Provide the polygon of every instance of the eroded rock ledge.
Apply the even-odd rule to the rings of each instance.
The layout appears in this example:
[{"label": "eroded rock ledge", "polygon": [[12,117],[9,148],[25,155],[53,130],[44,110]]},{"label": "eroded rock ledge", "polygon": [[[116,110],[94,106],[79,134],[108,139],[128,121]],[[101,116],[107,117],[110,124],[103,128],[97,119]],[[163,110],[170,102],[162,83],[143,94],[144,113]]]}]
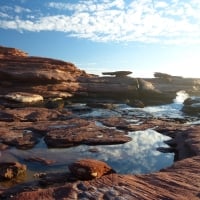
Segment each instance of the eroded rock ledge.
[{"label": "eroded rock ledge", "polygon": [[142,101],[145,105],[170,103],[175,97],[177,91],[184,90],[190,94],[199,94],[200,84],[200,79],[183,78],[181,77],[167,75],[160,73],[160,75],[155,78],[148,79],[134,78],[125,75],[132,73],[129,71],[120,71],[105,73],[110,75],[114,75],[116,77],[109,77],[105,76],[101,77],[89,74],[79,69],[72,63],[49,58],[36,57],[28,56],[28,54],[18,49],[4,47],[0,47],[0,97],[13,92],[26,92],[40,95],[45,99],[62,97],[60,98],[65,98],[73,96],[77,99],[85,99],[85,101],[91,101],[95,98],[100,100],[104,99],[121,102],[128,102],[132,105],[136,105],[134,101]]}]

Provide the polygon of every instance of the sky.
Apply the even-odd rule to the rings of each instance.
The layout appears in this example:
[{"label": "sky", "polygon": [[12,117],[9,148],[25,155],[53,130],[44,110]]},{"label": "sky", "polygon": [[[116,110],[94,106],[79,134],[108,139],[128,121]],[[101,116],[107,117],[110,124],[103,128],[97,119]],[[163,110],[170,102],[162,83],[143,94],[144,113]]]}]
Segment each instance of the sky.
[{"label": "sky", "polygon": [[55,0],[0,0],[0,45],[5,46],[18,48],[28,53],[32,56],[48,57],[71,62],[88,73],[101,75],[102,72],[127,70],[133,72],[132,77],[153,77],[154,72],[159,72],[186,77],[200,77],[200,0]]}]

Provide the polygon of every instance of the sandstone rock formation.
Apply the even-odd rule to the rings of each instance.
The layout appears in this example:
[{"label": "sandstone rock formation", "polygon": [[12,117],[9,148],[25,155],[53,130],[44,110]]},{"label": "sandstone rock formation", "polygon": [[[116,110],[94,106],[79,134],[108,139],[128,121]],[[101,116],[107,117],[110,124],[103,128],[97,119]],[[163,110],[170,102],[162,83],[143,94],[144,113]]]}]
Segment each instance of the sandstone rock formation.
[{"label": "sandstone rock formation", "polygon": [[84,98],[101,99],[111,99],[116,101],[125,102],[129,102],[130,105],[138,105],[133,102],[140,101],[144,103],[144,105],[153,105],[164,104],[173,102],[176,96],[178,91],[184,90],[190,95],[200,95],[200,79],[184,78],[174,77],[170,77],[170,81],[162,78],[144,78],[118,77],[91,77],[87,78],[83,77],[79,78],[79,83],[81,87],[79,89],[79,93],[76,93],[76,97]]},{"label": "sandstone rock formation", "polygon": [[95,178],[99,178],[103,176],[104,175],[106,175],[111,174],[116,172],[109,166],[105,163],[101,161],[90,159],[82,159],[84,160],[79,160],[75,162],[68,166],[72,174],[76,176],[78,179],[83,180],[90,180]]},{"label": "sandstone rock formation", "polygon": [[0,56],[1,58],[5,58],[9,56],[14,56],[19,57],[17,56],[23,57],[27,57],[28,55],[28,54],[20,50],[15,48],[11,48],[0,46]]},{"label": "sandstone rock formation", "polygon": [[108,75],[118,77],[127,77],[125,76],[129,75],[133,73],[130,71],[117,71],[113,72],[102,72],[103,75]]},{"label": "sandstone rock formation", "polygon": [[65,126],[62,130],[58,129],[48,131],[44,139],[46,143],[49,147],[67,147],[74,146],[82,144],[92,145],[113,144],[121,144],[127,142],[131,140],[131,138],[127,136],[123,133],[119,131],[115,130],[105,129],[107,128],[97,127],[94,122],[88,122],[84,120],[80,120],[76,119],[77,120],[71,120],[67,122]]},{"label": "sandstone rock formation", "polygon": [[200,114],[200,98],[198,97],[194,97],[196,98],[188,98],[184,101],[184,105],[182,109],[183,112],[187,114],[195,116],[199,116]]},{"label": "sandstone rock formation", "polygon": [[17,162],[10,163],[6,162],[2,162],[4,163],[0,163],[0,181],[4,180],[8,180],[21,175],[25,174],[26,170],[26,166],[21,164]]},{"label": "sandstone rock formation", "polygon": [[29,56],[25,53],[19,50],[11,48],[1,47],[0,50],[0,77],[1,81],[0,86],[0,94],[5,95],[10,92],[26,92],[31,93],[38,94],[44,97],[51,96],[55,91],[59,97],[59,93],[66,92],[72,93],[78,89],[79,85],[77,79],[78,77],[83,76],[87,77],[86,73],[78,69],[71,63],[53,59],[37,57],[33,57]]},{"label": "sandstone rock formation", "polygon": [[166,94],[170,96],[174,95],[175,95],[175,97],[177,92],[182,90],[186,91],[189,95],[199,95],[200,93],[200,78],[195,78],[197,79],[191,78],[185,78],[173,77],[173,75],[170,79],[170,81],[166,81],[165,79],[161,78],[151,78],[145,79],[146,81],[151,82],[155,89],[156,89],[164,94]]},{"label": "sandstone rock formation", "polygon": [[43,101],[43,97],[42,96],[37,94],[33,94],[21,92],[12,92],[14,93],[9,93],[6,95],[4,97],[10,100],[16,101],[17,102],[26,103],[30,103],[34,102]]},{"label": "sandstone rock formation", "polygon": [[[132,73],[128,71],[120,71],[104,73],[104,74],[113,75],[116,77],[99,77],[94,75],[90,75],[79,69],[72,63],[62,61],[48,58],[32,57],[21,51],[13,48],[1,47],[0,50],[0,101],[10,93],[19,93],[26,92],[35,95],[41,95],[45,100],[51,98],[65,98],[73,97],[78,100],[83,99],[86,101],[97,100],[109,100],[121,102],[130,102],[128,104],[138,106],[134,103],[140,101],[144,103],[144,105],[169,103],[175,98],[176,94],[179,90],[184,90],[190,94],[199,94],[200,84],[200,79],[195,79],[183,78],[166,75],[162,73],[156,73],[160,76],[156,78],[150,79],[132,78],[125,75]],[[162,76],[167,77],[167,80]],[[170,82],[168,79],[170,77]]]},{"label": "sandstone rock formation", "polygon": [[[142,199],[146,200],[155,199],[168,199],[177,200],[181,199],[185,200],[192,199],[196,200],[200,198],[200,175],[199,171],[200,167],[200,154],[199,132],[200,128],[199,126],[191,127],[185,127],[185,130],[178,132],[176,127],[172,127],[168,130],[165,125],[165,130],[163,129],[166,133],[173,130],[175,135],[177,134],[176,142],[179,153],[179,161],[175,162],[172,166],[159,172],[142,175],[125,175],[112,173],[93,180],[85,181],[71,180],[67,174],[59,174],[51,176],[44,176],[39,183],[46,186],[45,188],[36,189],[31,186],[26,185],[5,191],[1,194],[1,198],[8,199],[23,200],[28,199],[32,200],[40,198],[53,199],[96,199],[136,199],[134,200]],[[83,163],[77,162],[75,173],[84,172],[88,172],[96,175],[96,167],[93,172],[89,170],[93,168],[93,164],[91,165],[86,161],[80,162]],[[85,168],[83,170],[78,170],[80,166]],[[92,166],[86,169],[85,169],[86,166]],[[40,185],[36,184],[37,188]]]}]

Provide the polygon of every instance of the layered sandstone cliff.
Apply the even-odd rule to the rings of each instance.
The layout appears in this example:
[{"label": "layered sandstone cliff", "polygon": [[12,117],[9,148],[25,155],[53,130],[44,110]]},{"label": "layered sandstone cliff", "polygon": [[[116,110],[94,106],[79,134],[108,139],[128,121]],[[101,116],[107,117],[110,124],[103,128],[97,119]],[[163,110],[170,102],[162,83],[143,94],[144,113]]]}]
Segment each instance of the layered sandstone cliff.
[{"label": "layered sandstone cliff", "polygon": [[72,93],[77,90],[78,90],[79,86],[77,79],[82,76],[88,77],[84,71],[79,70],[75,65],[71,63],[53,59],[47,58],[37,57],[33,57],[26,55],[28,54],[17,49],[2,47],[0,49],[0,77],[1,81],[0,86],[0,91],[1,95],[6,94],[10,92],[25,92],[36,93],[41,95],[45,97],[48,96],[53,96],[56,91],[59,97],[59,92],[67,92]]},{"label": "layered sandstone cliff", "polygon": [[69,97],[73,96],[76,98],[89,98],[118,100],[121,102],[128,102],[132,105],[135,105],[135,101],[142,101],[144,105],[155,104],[162,104],[171,102],[175,98],[177,91],[184,90],[190,94],[199,94],[200,88],[200,79],[183,78],[170,76],[171,77],[159,77],[148,79],[134,78],[127,76],[130,72],[123,71],[123,76],[121,76],[122,71],[116,72],[103,73],[110,76],[100,76],[90,75],[79,69],[72,63],[48,58],[36,57],[28,56],[28,54],[20,50],[12,48],[0,47],[0,95],[6,95],[11,92],[22,92],[35,93],[42,96],[44,99],[54,97]]}]

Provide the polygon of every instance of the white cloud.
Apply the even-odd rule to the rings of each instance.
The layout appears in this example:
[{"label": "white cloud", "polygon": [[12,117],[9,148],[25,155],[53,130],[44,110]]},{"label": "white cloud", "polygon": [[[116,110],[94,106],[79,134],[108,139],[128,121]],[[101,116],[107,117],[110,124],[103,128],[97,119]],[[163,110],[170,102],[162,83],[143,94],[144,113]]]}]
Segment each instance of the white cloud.
[{"label": "white cloud", "polygon": [[[48,13],[43,12],[42,15],[34,15],[34,12],[27,8],[23,8],[17,5],[13,8],[16,14],[21,12],[28,13],[26,17],[23,18],[15,17],[11,20],[5,17],[6,11],[11,10],[11,7],[5,6],[0,9],[0,28],[33,31],[45,31],[43,30],[65,32],[69,37],[86,38],[90,40],[103,42],[108,41],[136,41],[152,43],[158,42],[171,43],[195,43],[195,42],[199,43],[200,31],[200,3],[196,0],[192,0],[190,3],[177,0],[171,0],[171,4],[161,0],[154,1],[150,0],[132,0],[129,4],[122,0],[102,0],[89,0],[91,1],[82,0],[75,4],[58,2],[51,2],[46,5],[49,8]],[[61,14],[54,14],[59,12]]]},{"label": "white cloud", "polygon": [[157,1],[154,3],[154,7],[157,8],[164,8],[168,7],[168,4],[165,2],[161,1]]},{"label": "white cloud", "polygon": [[10,18],[9,15],[3,12],[0,12],[0,17],[3,18]]},{"label": "white cloud", "polygon": [[29,9],[18,6],[15,6],[14,11],[17,13],[27,12],[31,12],[31,10]]}]

